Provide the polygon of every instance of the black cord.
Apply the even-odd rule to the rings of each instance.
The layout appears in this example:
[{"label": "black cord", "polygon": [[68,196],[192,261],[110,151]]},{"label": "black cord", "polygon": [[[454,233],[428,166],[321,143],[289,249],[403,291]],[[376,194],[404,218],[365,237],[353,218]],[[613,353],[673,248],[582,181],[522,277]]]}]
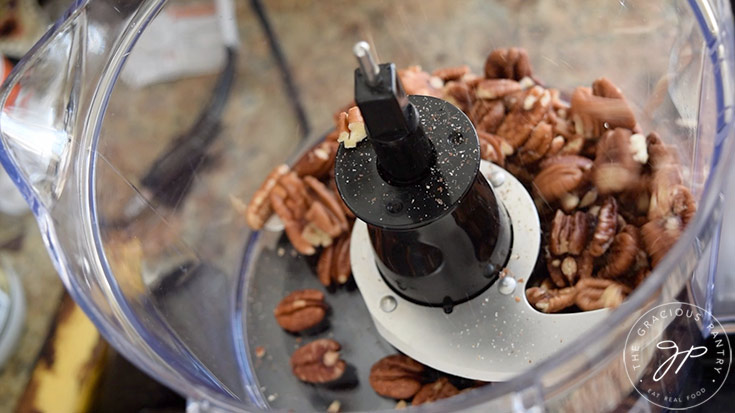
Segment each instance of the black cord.
[{"label": "black cord", "polygon": [[289,100],[293,110],[303,131],[302,137],[306,137],[309,133],[310,129],[304,108],[301,102],[299,91],[295,83],[279,41],[271,25],[265,9],[260,0],[251,0],[251,5],[253,10],[256,14],[266,37],[273,56],[280,70],[282,79],[285,85]]}]

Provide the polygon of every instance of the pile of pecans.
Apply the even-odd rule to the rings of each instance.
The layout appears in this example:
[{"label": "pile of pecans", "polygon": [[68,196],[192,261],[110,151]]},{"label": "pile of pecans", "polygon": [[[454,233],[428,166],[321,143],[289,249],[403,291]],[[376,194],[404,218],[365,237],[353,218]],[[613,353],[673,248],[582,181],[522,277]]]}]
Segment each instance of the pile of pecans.
[{"label": "pile of pecans", "polygon": [[254,230],[261,229],[274,213],[282,221],[285,232],[293,248],[303,255],[314,255],[321,247],[317,268],[318,277],[321,283],[328,288],[331,284],[343,285],[349,280],[351,273],[349,257],[350,230],[354,221],[354,215],[344,204],[338,194],[334,177],[334,165],[336,153],[339,144],[336,133],[332,133],[321,143],[308,151],[290,168],[286,165],[279,165],[273,170],[253,196],[245,211],[245,217],[248,224]]},{"label": "pile of pecans", "polygon": [[[537,281],[525,292],[530,303],[542,312],[585,311],[617,306],[640,284],[676,241],[696,211],[696,203],[683,181],[676,151],[666,146],[655,132],[644,135],[622,93],[608,78],[599,78],[589,87],[577,87],[566,100],[558,90],[545,87],[533,75],[527,54],[522,48],[495,49],[487,58],[483,75],[473,74],[468,66],[450,67],[427,73],[415,65],[398,72],[407,93],[442,97],[465,112],[477,129],[482,158],[507,169],[526,186],[536,202],[542,224],[545,271],[532,277]],[[358,107],[351,106],[335,115],[336,128],[292,166],[276,166],[246,208],[246,220],[253,229],[260,229],[274,212],[283,222],[286,234],[295,250],[304,255],[320,254],[316,268],[319,281],[325,286],[345,284],[350,278],[349,232],[355,217],[340,200],[334,179],[334,163],[338,146],[353,147],[367,135]],[[393,355],[378,361],[371,370],[370,384],[378,394],[404,401],[413,397],[413,405],[450,396],[460,392],[445,377],[428,384],[421,378],[425,367],[405,356]],[[338,356],[339,344],[333,340],[317,340],[297,350],[292,358],[293,373],[303,381],[315,383],[338,378],[345,366]],[[323,294],[315,290],[303,290],[286,297],[276,309],[276,318],[282,327],[290,332],[302,331],[320,323],[326,314]]]},{"label": "pile of pecans", "polygon": [[666,146],[656,133],[643,134],[621,91],[607,78],[599,78],[589,87],[576,87],[567,104],[558,90],[543,87],[533,76],[526,52],[520,48],[493,50],[486,62],[483,76],[473,75],[466,66],[439,70],[433,73],[443,83],[440,96],[461,108],[471,119],[477,130],[483,158],[504,167],[524,183],[534,197],[542,223],[544,256],[547,272],[527,293],[528,301],[542,312],[558,312],[569,308],[585,311],[617,306],[649,273],[676,241],[696,210],[696,204],[689,190],[684,186],[675,150]]},{"label": "pile of pecans", "polygon": [[397,406],[406,406],[408,400],[412,399],[411,404],[415,406],[450,397],[485,385],[488,383],[476,381],[458,380],[451,381],[450,377],[442,374],[436,374],[420,363],[402,354],[394,354],[383,358],[373,365],[370,371],[369,382],[374,391],[381,396],[398,400]]}]

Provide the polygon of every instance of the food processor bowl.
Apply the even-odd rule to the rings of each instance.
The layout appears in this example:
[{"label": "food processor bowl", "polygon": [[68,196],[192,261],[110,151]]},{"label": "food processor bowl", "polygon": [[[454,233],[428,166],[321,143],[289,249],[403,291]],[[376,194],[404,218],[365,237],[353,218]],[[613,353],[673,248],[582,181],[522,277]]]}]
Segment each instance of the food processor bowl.
[{"label": "food processor bowl", "polygon": [[[351,365],[351,384],[322,388],[301,383],[290,372],[289,357],[304,338],[281,332],[272,315],[274,305],[290,291],[318,286],[310,263],[290,248],[276,222],[260,231],[249,231],[240,210],[274,166],[294,159],[330,131],[333,113],[352,100],[353,44],[367,38],[382,61],[393,61],[399,68],[417,64],[429,71],[440,67],[467,64],[480,74],[486,55],[496,47],[525,47],[538,79],[566,93],[601,76],[609,77],[623,92],[644,132],[655,131],[678,150],[686,185],[698,201],[698,213],[653,273],[616,310],[600,310],[600,319],[568,343],[560,337],[559,352],[533,362],[507,380],[415,409],[422,411],[604,411],[651,408],[627,379],[622,358],[627,335],[638,318],[659,304],[678,301],[721,311],[724,322],[731,296],[716,293],[713,285],[732,285],[732,274],[717,271],[719,237],[730,235],[722,225],[726,179],[735,151],[733,132],[733,26],[730,4],[714,0],[571,2],[418,1],[323,4],[319,2],[268,2],[268,16],[259,1],[231,3],[220,0],[214,9],[229,29],[213,40],[222,72],[179,77],[156,83],[137,82],[131,72],[168,61],[167,51],[151,52],[151,46],[177,35],[175,21],[191,14],[190,2],[155,0],[78,0],[18,64],[2,88],[0,161],[33,210],[53,262],[68,291],[114,347],[144,371],[189,398],[194,411],[324,410],[337,399],[347,411],[391,410],[396,402],[373,394],[367,379],[371,363],[395,351],[378,332],[355,285],[326,294],[333,311],[330,328],[317,336],[340,338],[343,356]],[[187,146],[163,186],[150,185],[151,172],[172,159],[161,156]],[[708,321],[692,324],[688,334],[701,338],[710,334]],[[231,18],[239,23],[239,46],[232,42]],[[153,27],[166,18],[168,26]]]}]

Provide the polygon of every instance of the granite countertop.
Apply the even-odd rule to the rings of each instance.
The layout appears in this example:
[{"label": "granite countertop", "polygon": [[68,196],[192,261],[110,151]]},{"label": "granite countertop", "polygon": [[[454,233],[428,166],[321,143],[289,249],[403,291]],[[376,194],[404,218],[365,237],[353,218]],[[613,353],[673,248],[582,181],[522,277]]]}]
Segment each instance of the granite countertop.
[{"label": "granite countertop", "polygon": [[30,377],[54,316],[63,294],[63,286],[48,256],[35,220],[30,213],[20,217],[11,217],[0,214],[0,225],[4,228],[16,228],[15,236],[23,234],[19,245],[15,245],[16,249],[0,251],[0,261],[10,266],[18,275],[25,291],[26,307],[26,319],[23,331],[14,353],[0,370],[0,406],[8,407],[8,411],[16,404],[23,392]]}]

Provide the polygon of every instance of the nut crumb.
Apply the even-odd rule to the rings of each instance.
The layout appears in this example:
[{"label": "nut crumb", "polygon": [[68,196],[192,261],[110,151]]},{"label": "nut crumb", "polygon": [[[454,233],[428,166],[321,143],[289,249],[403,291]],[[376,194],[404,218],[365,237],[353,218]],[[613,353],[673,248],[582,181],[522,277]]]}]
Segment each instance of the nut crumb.
[{"label": "nut crumb", "polygon": [[521,300],[521,298],[517,296],[515,296],[514,299],[516,303],[519,303]]},{"label": "nut crumb", "polygon": [[267,398],[268,402],[272,402],[275,401],[278,397],[278,393],[274,393],[267,396]]},{"label": "nut crumb", "polygon": [[337,413],[341,412],[341,403],[339,400],[335,400],[328,406],[327,411],[327,413]]},{"label": "nut crumb", "polygon": [[260,359],[264,357],[266,353],[266,349],[262,346],[257,346],[255,349],[255,354],[258,359]]},{"label": "nut crumb", "polygon": [[644,135],[636,133],[630,136],[630,149],[633,155],[633,160],[639,163],[644,164],[648,163],[648,155],[646,138]]},{"label": "nut crumb", "polygon": [[406,408],[408,404],[407,403],[405,400],[401,400],[399,401],[398,401],[395,407],[396,410],[401,410]]}]

